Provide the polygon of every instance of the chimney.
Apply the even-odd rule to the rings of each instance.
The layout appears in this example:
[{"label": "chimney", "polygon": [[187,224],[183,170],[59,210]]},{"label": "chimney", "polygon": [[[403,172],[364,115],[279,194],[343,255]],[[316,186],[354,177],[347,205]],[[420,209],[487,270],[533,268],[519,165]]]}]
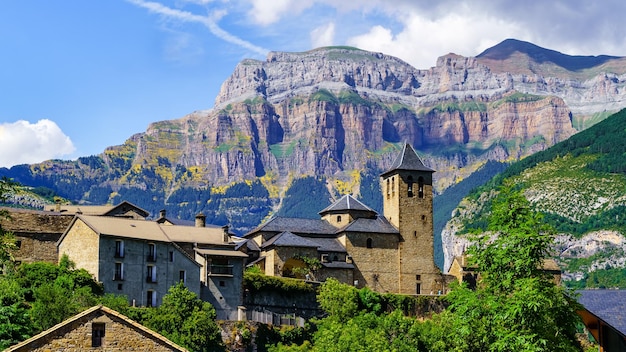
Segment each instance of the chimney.
[{"label": "chimney", "polygon": [[224,243],[229,243],[230,241],[229,227],[228,225],[224,225],[223,227],[222,225],[224,239]]},{"label": "chimney", "polygon": [[56,212],[60,212],[61,210],[61,200],[57,198],[56,200],[55,198],[55,204],[54,211]]},{"label": "chimney", "polygon": [[165,218],[166,216],[166,211],[167,210],[163,209],[159,211],[160,218]]},{"label": "chimney", "polygon": [[205,227],[206,225],[206,216],[202,213],[200,213],[196,215],[195,220],[195,227]]}]

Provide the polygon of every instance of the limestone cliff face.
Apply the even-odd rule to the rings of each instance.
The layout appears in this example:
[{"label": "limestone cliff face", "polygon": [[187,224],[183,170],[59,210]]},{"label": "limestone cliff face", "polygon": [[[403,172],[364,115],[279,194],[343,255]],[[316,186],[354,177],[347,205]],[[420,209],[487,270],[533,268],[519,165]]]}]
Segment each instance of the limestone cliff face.
[{"label": "limestone cliff face", "polygon": [[[346,48],[325,48],[303,53],[270,53],[266,61],[243,60],[224,83],[212,110],[193,113],[181,119],[152,124],[144,134],[138,136],[136,162],[166,157],[172,169],[177,165],[198,170],[202,176],[194,179],[197,184],[225,184],[271,175],[279,185],[285,185],[289,177],[313,175],[341,178],[354,170],[385,169],[393,157],[397,143],[407,140],[426,156],[426,163],[438,171],[438,189],[442,189],[459,178],[465,177],[486,160],[519,158],[572,136],[571,111],[562,99],[556,96],[529,95],[516,92],[512,75],[490,73],[490,69],[474,59],[450,54],[439,59],[436,67],[426,70],[417,70],[399,59],[382,54]],[[171,186],[176,187],[176,176],[170,174]],[[483,151],[478,153],[468,152],[465,148]]]}]

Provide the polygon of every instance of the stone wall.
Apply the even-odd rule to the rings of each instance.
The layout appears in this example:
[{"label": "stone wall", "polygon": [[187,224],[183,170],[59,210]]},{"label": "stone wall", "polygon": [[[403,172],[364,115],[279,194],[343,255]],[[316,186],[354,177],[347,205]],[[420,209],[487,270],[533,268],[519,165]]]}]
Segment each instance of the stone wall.
[{"label": "stone wall", "polygon": [[[346,237],[346,250],[352,258],[353,265],[355,266],[353,280],[358,282],[357,287],[361,288],[366,286],[375,291],[382,293],[398,293],[398,244],[399,239],[397,234],[367,233],[348,233]],[[368,239],[371,239],[371,249],[367,245]]]},{"label": "stone wall", "polygon": [[76,220],[58,246],[59,259],[63,254],[67,254],[71,260],[75,263],[77,268],[83,268],[93,275],[96,281],[101,281],[104,279],[99,277],[98,265],[100,260],[99,255],[99,237],[86,223],[79,219]]}]

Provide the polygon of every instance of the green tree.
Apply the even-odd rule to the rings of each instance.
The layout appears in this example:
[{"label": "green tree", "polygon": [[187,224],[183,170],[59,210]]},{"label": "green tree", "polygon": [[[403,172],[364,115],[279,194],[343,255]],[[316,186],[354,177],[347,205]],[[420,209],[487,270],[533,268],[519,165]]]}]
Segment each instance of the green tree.
[{"label": "green tree", "polygon": [[170,288],[168,292],[163,298],[162,304],[157,308],[152,311],[146,324],[173,341],[193,351],[209,351],[222,350],[221,341],[220,329],[215,321],[216,315],[215,309],[207,302],[200,300],[197,295],[186,288],[183,283],[179,283]]},{"label": "green tree", "polygon": [[541,270],[544,259],[548,256],[553,239],[553,231],[542,223],[540,214],[534,213],[521,191],[510,184],[504,184],[493,202],[491,214],[488,219],[488,231],[474,234],[474,244],[468,251],[471,261],[479,270],[481,278],[477,290],[470,290],[464,286],[457,287],[447,297],[451,304],[450,311],[427,323],[424,329],[430,331],[430,351],[580,351],[576,338],[576,305],[565,289],[555,284],[550,276]]},{"label": "green tree", "polygon": [[34,331],[34,328],[28,311],[28,307],[25,303],[19,284],[13,279],[6,277],[0,277],[0,351],[31,336]]},{"label": "green tree", "polygon": [[[17,249],[15,236],[10,232],[5,231],[0,224],[0,273],[2,273],[4,269],[12,269],[14,260],[12,252]],[[0,204],[5,202],[11,189],[15,187],[16,183],[4,177],[0,179]],[[5,210],[0,210],[0,218],[9,219],[9,213]]]},{"label": "green tree", "polygon": [[357,314],[359,306],[359,299],[358,290],[351,286],[340,283],[339,281],[333,278],[328,278],[321,286],[317,298],[321,308],[333,318],[340,322],[346,321]]}]

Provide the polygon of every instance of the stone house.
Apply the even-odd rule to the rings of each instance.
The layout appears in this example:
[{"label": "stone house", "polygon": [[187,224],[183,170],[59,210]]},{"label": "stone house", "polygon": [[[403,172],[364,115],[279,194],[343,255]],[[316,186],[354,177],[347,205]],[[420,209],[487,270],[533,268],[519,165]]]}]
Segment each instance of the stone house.
[{"label": "stone house", "polygon": [[59,257],[66,253],[77,267],[87,269],[97,281],[102,282],[106,293],[124,294],[129,298],[129,303],[139,306],[156,306],[172,285],[180,281],[184,281],[188,288],[202,299],[211,303],[215,308],[219,319],[236,319],[238,307],[242,304],[243,269],[247,255],[235,249],[237,244],[231,240],[227,227],[204,227],[204,216],[199,216],[196,222],[197,226],[180,226],[139,219],[101,216],[77,215],[58,242]]},{"label": "stone house", "polygon": [[441,289],[443,276],[434,263],[432,169],[425,166],[413,148],[407,142],[390,169],[381,175],[381,189],[383,193],[383,216],[349,195],[344,196],[320,212],[321,219],[310,219],[275,217],[243,236],[255,242],[260,250],[252,264],[259,266],[267,275],[300,277],[305,278],[297,268],[306,268],[305,257],[319,259],[322,268],[312,273],[311,279],[322,281],[330,276],[357,287],[368,287],[375,291],[406,294],[433,294]]},{"label": "stone house", "polygon": [[0,217],[0,226],[6,231],[13,233],[15,236],[17,249],[12,254],[17,264],[24,262],[29,263],[42,261],[46,262],[55,263],[58,261],[56,243],[73,219],[74,215],[55,212],[14,208],[0,208],[9,214],[9,218]]},{"label": "stone house", "polygon": [[75,352],[92,350],[115,351],[187,351],[187,350],[155,332],[113,310],[103,306],[95,306],[66,320],[43,332],[5,350],[9,352],[21,352],[32,351],[36,352],[55,351]]},{"label": "stone house", "polygon": [[126,295],[131,303],[138,306],[157,306],[169,287],[180,281],[184,281],[189,290],[200,296],[200,265],[188,253],[171,241],[157,223],[150,221],[125,218],[83,215],[76,215],[66,231],[58,241],[59,258],[66,253],[78,268],[83,268],[91,273],[96,281],[102,282],[105,292]]}]

